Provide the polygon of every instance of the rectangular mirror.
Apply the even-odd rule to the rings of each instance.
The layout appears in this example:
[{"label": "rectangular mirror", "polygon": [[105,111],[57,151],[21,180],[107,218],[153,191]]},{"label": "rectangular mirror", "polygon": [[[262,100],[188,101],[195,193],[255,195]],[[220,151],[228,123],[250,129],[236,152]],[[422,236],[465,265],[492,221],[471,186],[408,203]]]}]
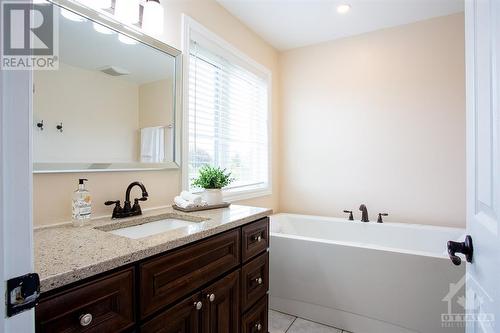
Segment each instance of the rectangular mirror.
[{"label": "rectangular mirror", "polygon": [[59,70],[34,71],[33,132],[34,148],[33,157],[34,173],[108,171],[178,168],[180,163],[181,75],[181,55],[180,51],[121,24],[95,11],[68,1],[59,1],[47,5],[54,6],[59,26]]}]

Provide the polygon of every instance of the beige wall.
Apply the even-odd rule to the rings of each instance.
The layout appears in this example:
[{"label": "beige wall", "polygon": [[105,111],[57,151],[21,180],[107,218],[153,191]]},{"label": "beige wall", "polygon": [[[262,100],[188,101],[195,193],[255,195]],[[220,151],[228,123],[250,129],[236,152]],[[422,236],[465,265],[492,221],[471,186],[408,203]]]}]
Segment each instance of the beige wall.
[{"label": "beige wall", "polygon": [[343,217],[342,209],[356,210],[362,202],[367,204],[371,219],[375,219],[378,212],[389,212],[387,220],[463,227],[465,223],[465,136],[464,20],[463,14],[448,16],[285,52],[279,57],[282,87],[282,173],[279,204],[282,211]]},{"label": "beige wall", "polygon": [[[151,82],[139,86],[139,107],[140,111],[139,116],[139,126],[141,129],[147,127],[165,126],[165,159],[168,161],[174,161],[174,124],[173,105],[174,99],[173,82],[170,78],[169,79]],[[140,142],[139,146],[141,150]]]},{"label": "beige wall", "polygon": [[[58,71],[34,71],[34,83],[36,87],[34,98],[34,118],[37,122],[43,120],[45,127],[43,131],[37,130],[33,133],[34,148],[33,153],[34,162],[106,163],[115,162],[128,162],[137,161],[139,136],[137,131],[139,123],[139,89],[137,84],[118,78],[112,77],[97,71],[92,71],[60,63]],[[63,132],[56,131],[56,125],[63,122]]]},{"label": "beige wall", "polygon": [[139,86],[139,107],[140,111],[139,116],[139,128],[172,125],[174,120],[173,117],[173,99],[174,101],[172,80],[168,79],[143,84]]},{"label": "beige wall", "polygon": [[[103,205],[104,200],[117,199],[123,199],[126,186],[132,181],[137,180],[143,181],[147,187],[151,198],[142,205],[147,208],[170,204],[174,196],[181,190],[180,170],[168,171],[68,174],[34,175],[34,224],[38,226],[66,221],[70,219],[71,213],[71,193],[75,190],[78,178],[83,177],[89,178],[88,188],[92,191],[94,201],[93,206],[95,215],[110,214],[112,209]],[[258,62],[270,69],[273,75],[273,103],[272,108],[273,120],[273,195],[242,202],[247,204],[271,207],[277,210],[278,200],[277,194],[278,184],[278,169],[279,165],[277,156],[278,148],[279,117],[278,64],[278,54],[274,49],[230,14],[213,0],[176,0],[163,2],[166,12],[163,41],[181,50],[181,43],[182,35],[181,14],[186,13]]]}]

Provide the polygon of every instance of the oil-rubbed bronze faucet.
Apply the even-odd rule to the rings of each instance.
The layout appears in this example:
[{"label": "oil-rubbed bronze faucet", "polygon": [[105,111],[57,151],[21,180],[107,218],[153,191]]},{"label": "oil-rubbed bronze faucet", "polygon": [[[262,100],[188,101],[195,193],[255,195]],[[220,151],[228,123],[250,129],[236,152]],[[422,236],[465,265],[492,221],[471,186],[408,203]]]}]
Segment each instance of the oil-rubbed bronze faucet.
[{"label": "oil-rubbed bronze faucet", "polygon": [[369,222],[369,220],[367,208],[364,204],[360,204],[362,205],[359,208],[359,210],[362,212],[362,216],[361,221],[364,222]]},{"label": "oil-rubbed bronze faucet", "polygon": [[[137,181],[132,183],[127,187],[125,200],[123,209],[120,204],[120,200],[112,201],[106,201],[105,204],[106,206],[115,204],[115,206],[112,215],[112,219],[129,217],[133,216],[142,215],[142,211],[138,201],[146,201],[148,198],[148,193],[144,185],[140,182]],[[130,197],[130,193],[133,187],[138,186],[142,189],[142,198],[134,198],[134,204],[135,205],[131,206]]]}]

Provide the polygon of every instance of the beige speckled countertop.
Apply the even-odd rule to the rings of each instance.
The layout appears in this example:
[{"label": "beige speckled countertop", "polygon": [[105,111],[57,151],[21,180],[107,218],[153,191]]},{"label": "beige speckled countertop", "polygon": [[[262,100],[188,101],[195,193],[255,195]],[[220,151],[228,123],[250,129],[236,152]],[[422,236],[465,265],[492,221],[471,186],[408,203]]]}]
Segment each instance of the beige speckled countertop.
[{"label": "beige speckled countertop", "polygon": [[[191,213],[183,213],[167,208],[145,212],[142,216],[116,220],[105,218],[93,220],[83,227],[74,227],[70,224],[35,229],[34,233],[35,255],[35,271],[39,274],[41,282],[41,291],[45,292],[80,280],[181,246],[242,225],[272,214],[270,209],[236,205],[232,205],[228,208],[203,211]],[[141,224],[161,218],[174,217],[170,215],[173,214],[198,223],[140,239],[132,239],[112,234],[102,230],[112,230],[127,226]]]}]

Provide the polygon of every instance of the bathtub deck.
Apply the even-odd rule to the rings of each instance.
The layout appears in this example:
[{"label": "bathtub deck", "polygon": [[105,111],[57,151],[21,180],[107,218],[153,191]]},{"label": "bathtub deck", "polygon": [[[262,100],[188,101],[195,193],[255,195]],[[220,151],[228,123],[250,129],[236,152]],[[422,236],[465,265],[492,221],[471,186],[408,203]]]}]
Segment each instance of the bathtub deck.
[{"label": "bathtub deck", "polygon": [[272,310],[269,310],[269,333],[353,333],[351,332],[345,331],[333,327],[327,326],[313,322],[300,318],[287,314]]}]

